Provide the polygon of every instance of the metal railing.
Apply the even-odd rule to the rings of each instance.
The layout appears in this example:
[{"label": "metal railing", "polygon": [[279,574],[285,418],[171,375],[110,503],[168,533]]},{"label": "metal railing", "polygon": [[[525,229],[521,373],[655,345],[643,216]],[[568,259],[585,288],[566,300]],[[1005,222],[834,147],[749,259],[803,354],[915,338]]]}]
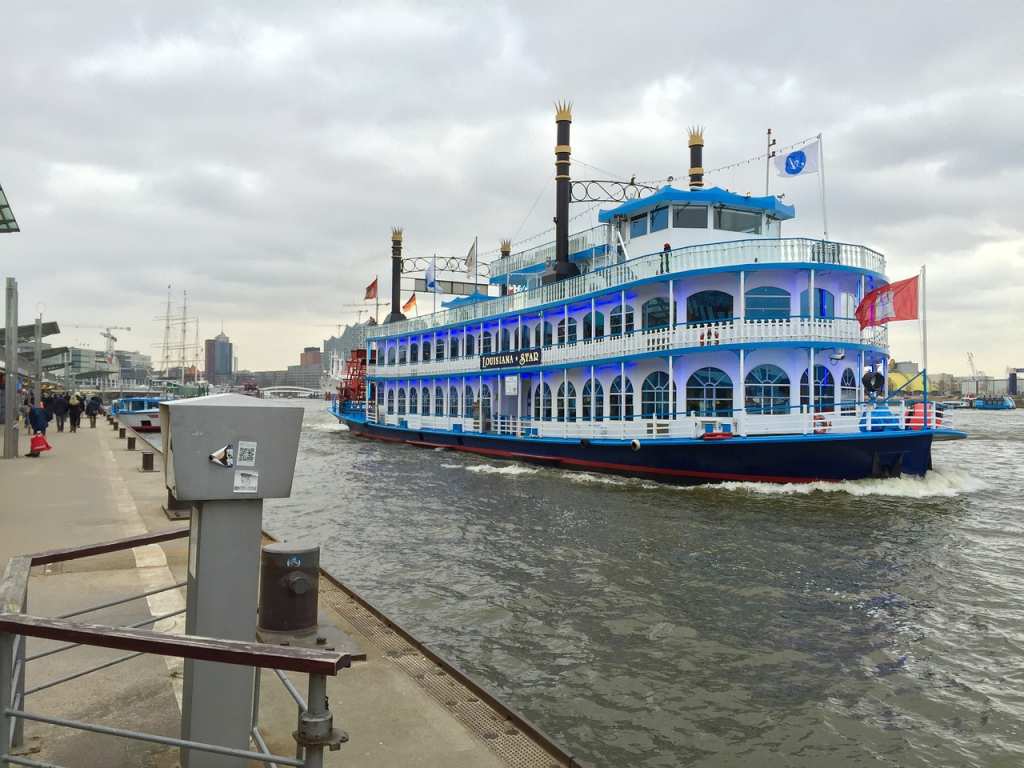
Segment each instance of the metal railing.
[{"label": "metal railing", "polygon": [[[490,263],[490,274],[492,278],[506,275],[553,261],[555,257],[556,241],[552,241],[512,254],[506,259],[496,259]],[[569,236],[569,257],[591,249],[606,246],[608,241],[608,225],[602,224]]]},{"label": "metal railing", "polygon": [[[323,749],[337,750],[348,736],[334,728],[326,694],[326,678],[351,665],[352,656],[344,652],[296,648],[152,631],[140,628],[177,615],[185,610],[167,613],[124,627],[80,623],[70,619],[182,587],[182,582],[73,611],[54,618],[27,615],[29,574],[32,566],[68,561],[188,537],[188,528],[178,528],[102,543],[14,557],[8,563],[0,583],[0,766],[12,765],[57,768],[51,764],[36,761],[13,752],[24,743],[24,721],[28,721],[256,761],[271,766],[323,767]],[[257,749],[249,750],[61,718],[26,710],[26,697],[131,660],[145,653],[274,670],[298,706],[297,748],[295,758],[271,754],[258,725],[258,683],[255,690],[250,736]],[[26,689],[25,674],[27,663],[82,646],[128,651],[125,655]],[[32,655],[26,655],[26,642],[29,637],[66,642],[60,646]],[[303,699],[284,672],[291,671],[309,674],[308,698]]]}]

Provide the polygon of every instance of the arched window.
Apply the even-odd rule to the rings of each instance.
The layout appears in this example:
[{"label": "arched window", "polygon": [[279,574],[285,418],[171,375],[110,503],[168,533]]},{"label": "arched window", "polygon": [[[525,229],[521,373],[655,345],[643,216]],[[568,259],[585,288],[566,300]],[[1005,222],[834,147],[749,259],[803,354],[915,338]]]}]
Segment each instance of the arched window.
[{"label": "arched window", "polygon": [[419,362],[419,345],[415,342],[411,342],[409,350],[409,359],[410,363],[415,363]]},{"label": "arched window", "polygon": [[446,339],[444,335],[439,335],[435,337],[435,360],[442,361],[445,359],[445,345]]},{"label": "arched window", "polygon": [[733,316],[733,299],[731,295],[722,291],[714,290],[705,290],[691,295],[687,300],[687,323],[709,323],[730,320]]},{"label": "arched window", "polygon": [[858,390],[856,376],[851,368],[846,368],[841,375],[840,386],[841,415],[855,415],[856,409],[857,392]]},{"label": "arched window", "polygon": [[589,379],[584,385],[582,392],[582,419],[591,419],[591,407],[593,407],[593,420],[598,421],[602,421],[604,412],[603,405],[603,388],[599,380],[593,379]]},{"label": "arched window", "polygon": [[452,385],[449,389],[449,394],[448,413],[450,417],[458,417],[460,412],[459,405],[459,395],[458,388]]},{"label": "arched window", "polygon": [[519,349],[526,349],[530,348],[530,332],[527,324],[523,323],[520,328],[519,333]]},{"label": "arched window", "polygon": [[391,366],[396,364],[396,360],[397,350],[395,346],[389,346],[387,350],[387,365]]},{"label": "arched window", "polygon": [[492,353],[492,336],[491,332],[485,330],[481,336],[481,345],[480,354],[484,355]]},{"label": "arched window", "polygon": [[457,334],[452,334],[449,341],[449,356],[452,360],[459,357],[459,340]]},{"label": "arched window", "polygon": [[434,417],[444,417],[444,392],[441,386],[435,387],[434,406]]},{"label": "arched window", "polygon": [[[813,411],[830,411],[834,410],[835,394],[834,378],[826,367],[822,365],[814,365],[814,402]],[[808,371],[805,369],[801,377],[801,405],[809,405],[808,386]]]},{"label": "arched window", "polygon": [[670,311],[668,299],[658,297],[651,299],[646,302],[642,305],[642,310],[643,328],[648,329],[666,327],[670,324]]},{"label": "arched window", "polygon": [[625,378],[625,386],[623,391],[623,378],[620,374],[613,380],[610,387],[609,410],[609,417],[613,420],[619,420],[623,418],[623,408],[625,420],[631,421],[634,417],[633,384],[629,378]]},{"label": "arched window", "polygon": [[480,406],[480,417],[483,423],[489,421],[491,417],[491,391],[489,385],[485,384],[481,387]]},{"label": "arched window", "polygon": [[672,409],[670,402],[669,376],[666,372],[656,371],[647,376],[642,385],[641,401],[642,417],[650,418],[666,419],[670,417]]},{"label": "arched window", "polygon": [[428,338],[424,338],[421,345],[422,359],[423,362],[428,362],[431,360],[432,344],[431,340]]},{"label": "arched window", "polygon": [[604,336],[604,316],[602,312],[586,313],[583,319],[583,329],[582,336],[584,340],[598,339]]},{"label": "arched window", "polygon": [[465,342],[466,348],[466,356],[475,356],[476,353],[475,348],[475,335],[467,333]]},{"label": "arched window", "polygon": [[[835,318],[835,301],[832,293],[822,288],[815,288],[816,299],[814,307],[814,318]],[[800,313],[802,317],[810,317],[808,305],[808,290],[803,290],[800,295],[801,309]]]},{"label": "arched window", "polygon": [[569,317],[567,323],[565,318],[559,321],[557,327],[557,341],[558,345],[573,344],[577,342],[577,322],[575,318]]},{"label": "arched window", "polygon": [[395,393],[394,389],[389,389],[387,393],[387,414],[394,414],[395,397]]},{"label": "arched window", "polygon": [[632,306],[626,304],[624,312],[622,305],[618,304],[609,312],[610,328],[610,336],[617,336],[634,332],[634,312]]},{"label": "arched window", "polygon": [[711,367],[705,367],[693,373],[688,379],[686,389],[686,413],[694,412],[701,416],[726,416],[731,415],[733,408],[733,386],[731,380],[727,374],[719,369]]},{"label": "arched window", "polygon": [[765,286],[748,290],[745,295],[745,311],[746,319],[755,320],[788,319],[790,315],[790,293],[784,289],[770,286]]},{"label": "arched window", "polygon": [[533,398],[533,416],[535,420],[541,420],[550,421],[552,417],[551,390],[549,384],[545,383],[543,385],[539,385],[535,388]]},{"label": "arched window", "polygon": [[424,386],[421,391],[421,415],[426,416],[430,416],[430,391],[429,387]]},{"label": "arched window", "polygon": [[374,385],[376,389],[376,394],[378,409],[382,409],[384,405],[384,388]]},{"label": "arched window", "polygon": [[500,338],[500,349],[498,350],[504,352],[511,351],[511,343],[510,330],[506,327],[501,329]]},{"label": "arched window", "polygon": [[557,421],[575,421],[576,417],[576,390],[573,382],[564,382],[559,386],[557,394]]},{"label": "arched window", "polygon": [[534,329],[534,347],[548,347],[552,345],[552,326],[550,322],[546,321],[537,324]]},{"label": "arched window", "polygon": [[463,402],[464,406],[464,411],[463,415],[468,418],[474,417],[474,408],[475,404],[473,390],[471,386],[467,384],[464,389],[464,398]]},{"label": "arched window", "polygon": [[408,410],[409,414],[414,415],[418,414],[418,389],[414,386],[409,388],[409,395]]},{"label": "arched window", "polygon": [[787,414],[790,410],[790,382],[785,372],[777,366],[769,364],[764,364],[751,369],[745,380],[745,409],[748,414]]},{"label": "arched window", "polygon": [[398,364],[402,365],[406,364],[408,359],[407,354],[408,354],[406,346],[399,341],[398,354]]}]

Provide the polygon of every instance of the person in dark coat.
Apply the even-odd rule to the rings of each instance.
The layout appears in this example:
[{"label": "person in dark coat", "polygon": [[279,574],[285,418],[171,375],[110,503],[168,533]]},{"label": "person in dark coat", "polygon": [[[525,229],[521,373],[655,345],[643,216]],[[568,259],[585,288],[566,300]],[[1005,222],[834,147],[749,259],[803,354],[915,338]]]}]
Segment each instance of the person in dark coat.
[{"label": "person in dark coat", "polygon": [[69,409],[68,401],[63,394],[58,394],[52,400],[50,409],[56,419],[58,432],[63,432],[65,422]]},{"label": "person in dark coat", "polygon": [[77,432],[80,425],[82,413],[84,409],[85,403],[80,393],[74,392],[68,400],[70,427],[72,433]]},{"label": "person in dark coat", "polygon": [[[30,408],[29,415],[29,425],[33,434],[40,434],[44,436],[49,422],[52,417],[45,409],[42,403]],[[35,457],[39,457],[39,452],[29,452],[28,456]]]},{"label": "person in dark coat", "polygon": [[95,428],[97,415],[101,412],[102,402],[98,395],[92,395],[86,403],[85,410],[90,422],[90,428]]}]

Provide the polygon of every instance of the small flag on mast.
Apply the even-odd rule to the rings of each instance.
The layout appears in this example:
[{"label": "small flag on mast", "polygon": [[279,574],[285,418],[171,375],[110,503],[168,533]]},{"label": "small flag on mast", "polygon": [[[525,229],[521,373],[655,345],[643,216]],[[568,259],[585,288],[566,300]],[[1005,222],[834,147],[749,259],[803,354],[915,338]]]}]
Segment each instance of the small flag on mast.
[{"label": "small flag on mast", "polygon": [[467,276],[472,276],[476,278],[478,257],[478,238],[474,237],[474,242],[466,256],[466,270]]},{"label": "small flag on mast", "polygon": [[777,155],[774,159],[778,176],[789,177],[819,172],[820,158],[820,142],[816,140],[799,148]]},{"label": "small flag on mast", "polygon": [[439,292],[439,288],[436,276],[436,253],[427,269],[425,273],[425,289],[430,292]]},{"label": "small flag on mast", "polygon": [[912,278],[898,281],[871,291],[862,299],[855,312],[861,328],[880,325],[893,321],[918,319],[919,275]]},{"label": "small flag on mast", "polygon": [[413,310],[416,306],[416,296],[415,291],[408,300],[402,307],[402,312],[407,313]]},{"label": "small flag on mast", "polygon": [[366,288],[365,293],[364,300],[372,300],[377,298],[378,294],[378,278],[375,278]]}]

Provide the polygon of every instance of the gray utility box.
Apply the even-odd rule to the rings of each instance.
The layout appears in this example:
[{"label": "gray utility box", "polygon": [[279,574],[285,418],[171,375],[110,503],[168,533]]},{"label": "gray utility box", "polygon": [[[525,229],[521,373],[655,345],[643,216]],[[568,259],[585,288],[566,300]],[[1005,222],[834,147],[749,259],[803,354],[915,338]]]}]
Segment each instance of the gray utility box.
[{"label": "gray utility box", "polygon": [[302,406],[269,401],[238,394],[221,394],[160,403],[166,486],[177,500],[196,501],[284,498],[290,496],[303,413]]}]

